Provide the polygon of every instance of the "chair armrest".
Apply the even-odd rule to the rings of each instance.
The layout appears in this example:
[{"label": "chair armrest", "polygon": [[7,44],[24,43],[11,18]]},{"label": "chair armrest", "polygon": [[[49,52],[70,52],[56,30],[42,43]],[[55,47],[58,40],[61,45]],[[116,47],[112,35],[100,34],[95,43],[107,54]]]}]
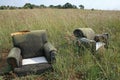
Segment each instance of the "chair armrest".
[{"label": "chair armrest", "polygon": [[109,34],[107,33],[103,33],[105,34],[99,34],[95,36],[94,40],[97,42],[104,42],[105,44],[105,48],[108,48],[109,43],[108,38],[109,40]]},{"label": "chair armrest", "polygon": [[55,62],[56,58],[55,60],[56,50],[57,52],[56,48],[50,43],[48,42],[44,44],[44,47],[45,55],[48,61],[48,63],[52,63]]},{"label": "chair armrest", "polygon": [[12,68],[19,67],[22,59],[21,54],[21,50],[18,48],[14,47],[14,49],[13,47],[9,53],[8,58],[7,56],[7,61],[8,63]]},{"label": "chair armrest", "polygon": [[96,51],[96,41],[85,38],[79,38],[76,42],[76,44],[80,49],[79,53],[80,52],[84,52],[85,47],[86,48],[91,50],[90,51],[94,54]]}]

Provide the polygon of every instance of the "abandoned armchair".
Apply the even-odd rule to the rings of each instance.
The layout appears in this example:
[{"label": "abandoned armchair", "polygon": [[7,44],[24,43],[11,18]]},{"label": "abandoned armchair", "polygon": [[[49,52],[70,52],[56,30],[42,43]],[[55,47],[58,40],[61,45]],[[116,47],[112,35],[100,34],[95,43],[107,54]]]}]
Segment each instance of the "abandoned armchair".
[{"label": "abandoned armchair", "polygon": [[102,34],[98,34],[96,35],[94,31],[92,30],[94,29],[88,28],[77,28],[79,29],[75,29],[73,32],[73,33],[76,38],[76,42],[75,43],[78,47],[79,48],[79,52],[83,52],[85,48],[86,49],[89,49],[93,54],[102,47],[107,48],[108,48],[108,41],[109,35],[106,33]]},{"label": "abandoned armchair", "polygon": [[8,64],[12,67],[13,72],[17,74],[18,75],[25,75],[33,73],[36,74],[40,74],[46,71],[47,70],[52,70],[52,65],[55,61],[55,59],[56,49],[52,45],[47,39],[47,35],[45,30],[34,30],[32,31],[22,31],[14,33],[11,34],[13,42],[13,46],[14,46],[9,53],[8,58],[7,56],[7,60]]}]

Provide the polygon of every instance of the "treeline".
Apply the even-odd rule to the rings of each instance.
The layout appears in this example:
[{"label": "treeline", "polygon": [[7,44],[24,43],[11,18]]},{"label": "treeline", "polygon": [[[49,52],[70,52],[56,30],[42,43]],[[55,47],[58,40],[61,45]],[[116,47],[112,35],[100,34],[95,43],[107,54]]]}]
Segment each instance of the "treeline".
[{"label": "treeline", "polygon": [[[35,5],[30,3],[26,3],[23,7],[9,6],[0,6],[0,10],[11,9],[28,9],[41,8],[51,8],[64,9],[78,9],[78,7],[77,6],[70,3],[67,3],[63,5],[55,5],[57,6],[53,5],[45,6],[44,4],[40,5]],[[80,10],[81,9],[84,9],[84,5],[79,5]]]}]

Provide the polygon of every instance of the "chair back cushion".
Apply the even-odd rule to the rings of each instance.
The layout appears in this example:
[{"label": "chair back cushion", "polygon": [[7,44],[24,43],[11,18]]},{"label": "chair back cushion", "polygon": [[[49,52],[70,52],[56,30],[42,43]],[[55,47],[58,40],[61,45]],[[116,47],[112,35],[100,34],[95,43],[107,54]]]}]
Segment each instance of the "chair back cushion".
[{"label": "chair back cushion", "polygon": [[21,50],[21,54],[23,58],[30,58],[39,56],[43,56],[43,45],[47,42],[47,38],[46,31],[44,30],[35,30],[33,31],[29,31],[24,33],[22,32],[16,32],[18,33],[22,33],[20,34],[12,34],[13,43],[15,47],[19,47]]},{"label": "chair back cushion", "polygon": [[94,33],[93,29],[89,28],[77,28],[79,29],[75,29],[73,32],[73,33],[75,36],[76,37],[81,38],[85,37],[85,38],[93,40],[95,36],[95,31]]}]

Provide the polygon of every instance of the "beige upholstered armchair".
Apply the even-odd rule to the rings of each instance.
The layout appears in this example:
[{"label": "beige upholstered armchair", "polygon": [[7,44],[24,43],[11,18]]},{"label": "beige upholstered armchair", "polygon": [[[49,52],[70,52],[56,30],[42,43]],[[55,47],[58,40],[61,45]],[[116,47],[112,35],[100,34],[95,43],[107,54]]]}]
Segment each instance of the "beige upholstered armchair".
[{"label": "beige upholstered armchair", "polygon": [[13,72],[19,75],[25,75],[33,73],[35,74],[39,74],[45,72],[47,70],[52,70],[52,63],[56,62],[55,61],[55,58],[56,50],[53,45],[49,42],[48,43],[47,35],[45,30],[35,30],[31,31],[22,31],[14,33],[11,34],[13,43],[13,47],[14,46],[9,53],[8,58],[7,56],[7,60],[8,64],[12,67]]},{"label": "beige upholstered armchair", "polygon": [[92,30],[94,29],[88,28],[77,28],[79,29],[75,29],[73,32],[73,33],[76,38],[76,42],[75,42],[79,49],[79,52],[83,52],[85,49],[89,49],[93,54],[102,47],[107,48],[108,48],[108,39],[109,35],[107,33],[101,34],[94,34],[96,33]]}]

